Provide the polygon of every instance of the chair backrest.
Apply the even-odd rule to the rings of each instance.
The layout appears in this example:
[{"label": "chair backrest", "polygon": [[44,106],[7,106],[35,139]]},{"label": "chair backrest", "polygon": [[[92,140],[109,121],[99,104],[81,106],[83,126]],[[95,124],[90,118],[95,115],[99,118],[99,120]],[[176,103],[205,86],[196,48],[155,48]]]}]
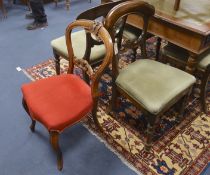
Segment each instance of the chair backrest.
[{"label": "chair backrest", "polygon": [[[116,30],[114,26],[120,19],[124,19],[127,20],[127,16],[131,14],[136,14],[141,16],[143,20],[143,27],[142,32],[137,41],[136,40],[133,44],[141,46],[141,53],[145,59],[146,57],[146,39],[148,24],[150,17],[154,16],[155,10],[154,6],[151,5],[146,2],[142,1],[137,1],[133,0],[135,1],[128,1],[122,2],[111,9],[107,15],[104,22],[104,26],[109,32],[111,36],[113,41],[115,40],[115,36],[116,36],[115,32]],[[118,67],[117,63],[118,63],[117,57],[116,55],[114,60],[113,58],[113,68],[114,74],[118,74]],[[124,28],[124,26],[120,26],[123,28]],[[133,43],[128,43],[131,44]]]},{"label": "chair backrest", "polygon": [[[93,21],[89,20],[84,20],[80,19],[82,20],[77,20],[68,25],[66,29],[66,35],[65,33],[66,39],[67,47],[69,58],[69,66],[68,73],[73,73],[73,70],[75,65],[80,68],[89,76],[91,84],[91,88],[93,97],[99,96],[98,95],[98,86],[100,78],[102,75],[105,69],[110,63],[113,56],[113,45],[111,37],[106,29],[98,22]],[[93,70],[89,63],[84,59],[75,57],[74,54],[72,46],[71,33],[74,28],[82,28],[87,32],[85,33],[89,33],[99,40],[103,42],[106,49],[106,54],[102,62],[98,68],[94,72]]]},{"label": "chair backrest", "polygon": [[[103,24],[103,18],[104,20],[106,16],[111,9],[115,6],[126,0],[121,0],[119,1],[111,2],[109,3],[101,4],[97,6],[87,10],[78,15],[76,19],[78,20],[79,19],[96,20],[100,20]],[[92,36],[88,33],[86,33],[86,49],[84,57],[89,63],[90,58],[91,48],[95,45],[99,45],[102,43],[99,41],[95,40],[95,38],[91,37]]]}]

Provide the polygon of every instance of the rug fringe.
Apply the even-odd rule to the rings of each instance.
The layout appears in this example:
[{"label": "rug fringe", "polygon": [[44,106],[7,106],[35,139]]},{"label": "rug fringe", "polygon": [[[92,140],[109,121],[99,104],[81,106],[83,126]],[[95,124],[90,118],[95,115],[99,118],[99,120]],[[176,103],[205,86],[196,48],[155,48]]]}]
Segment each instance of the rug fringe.
[{"label": "rug fringe", "polygon": [[116,154],[119,159],[127,166],[136,173],[138,174],[136,175],[144,175],[141,173],[130,163],[121,155],[116,151],[102,138],[96,133],[92,130],[91,130],[89,126],[84,123],[81,124],[94,136],[101,142],[111,151],[115,154]]},{"label": "rug fringe", "polygon": [[30,80],[35,81],[35,80],[32,76],[27,73],[25,69],[20,70],[27,76]]}]

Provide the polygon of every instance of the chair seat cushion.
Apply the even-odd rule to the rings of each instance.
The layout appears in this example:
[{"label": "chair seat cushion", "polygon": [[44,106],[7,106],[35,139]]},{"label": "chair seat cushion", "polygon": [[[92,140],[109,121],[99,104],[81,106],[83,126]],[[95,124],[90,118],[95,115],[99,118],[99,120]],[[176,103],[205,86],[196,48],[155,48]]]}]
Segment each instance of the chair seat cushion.
[{"label": "chair seat cushion", "polygon": [[[77,58],[83,58],[83,57],[85,53],[86,47],[86,35],[84,30],[80,30],[82,31],[79,31],[72,33],[72,42],[74,53]],[[51,45],[53,48],[54,49],[63,55],[63,56],[68,57],[68,53],[66,45],[66,41],[65,36],[61,36],[63,37],[60,37],[51,41]],[[93,62],[101,59],[105,56],[105,52],[106,50],[104,44],[100,44],[102,45],[96,45],[91,49],[91,53],[90,58],[91,62]]]},{"label": "chair seat cushion", "polygon": [[83,117],[90,111],[91,111],[93,102],[92,103],[91,88],[81,79],[77,75],[68,74],[63,75],[55,76],[49,78],[43,79],[23,85],[21,89],[22,89],[23,97],[26,102],[31,117],[36,120],[42,123],[48,130],[52,130],[61,131],[65,128],[79,121]]},{"label": "chair seat cushion", "polygon": [[[188,51],[180,47],[170,43],[168,44],[164,47],[163,47],[162,51],[163,55],[169,56],[171,58],[175,58],[183,62],[184,63],[186,63],[189,57],[189,55]],[[205,70],[210,63],[210,49],[206,51],[200,55],[199,54],[198,61],[198,69],[203,69]]]},{"label": "chair seat cushion", "polygon": [[169,105],[169,104],[173,105],[183,94],[182,93],[188,88],[193,85],[195,81],[195,77],[185,72],[175,68],[168,65],[163,64],[153,60],[147,59],[142,59],[137,61],[136,61],[120,71],[120,73],[116,80],[116,84],[133,99],[148,111],[153,114],[157,115]]}]

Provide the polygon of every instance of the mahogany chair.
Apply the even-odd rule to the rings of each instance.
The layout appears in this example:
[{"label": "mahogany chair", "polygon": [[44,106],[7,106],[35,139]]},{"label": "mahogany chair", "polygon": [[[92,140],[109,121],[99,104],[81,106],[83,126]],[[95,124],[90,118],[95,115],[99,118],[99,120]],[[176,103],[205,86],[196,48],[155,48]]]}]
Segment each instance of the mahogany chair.
[{"label": "mahogany chair", "polygon": [[165,64],[155,61],[151,59],[146,59],[146,37],[149,18],[153,16],[155,12],[154,7],[145,2],[141,1],[127,1],[116,6],[110,11],[106,17],[105,22],[105,26],[111,35],[112,39],[114,39],[114,35],[113,26],[118,19],[123,17],[129,14],[138,14],[142,16],[144,22],[142,35],[139,37],[138,42],[141,47],[142,53],[144,59],[140,59],[119,70],[118,60],[120,59],[120,54],[115,52],[115,55],[112,62],[113,79],[112,98],[112,111],[115,111],[117,107],[117,97],[121,94],[125,97],[129,99],[134,105],[142,111],[148,122],[147,126],[146,137],[145,150],[148,151],[150,150],[152,143],[153,136],[161,118],[164,113],[175,104],[179,102],[181,106],[177,120],[179,122],[183,116],[184,107],[187,100],[188,95],[190,92],[195,81],[195,77],[185,72]]},{"label": "mahogany chair", "polygon": [[[66,39],[69,56],[69,63],[68,74],[57,75],[26,84],[22,85],[23,101],[23,105],[32,120],[32,123],[30,127],[32,132],[34,133],[36,121],[37,121],[44,125],[49,132],[51,144],[57,155],[57,166],[59,170],[62,170],[63,164],[62,152],[59,146],[59,136],[65,128],[69,127],[75,124],[85,117],[92,111],[92,116],[97,126],[101,129],[96,114],[99,95],[99,81],[105,69],[110,63],[113,56],[113,44],[110,36],[106,29],[99,23],[88,20],[78,20],[68,25],[66,32]],[[104,45],[106,52],[103,61],[96,71],[93,70],[86,60],[76,57],[73,51],[72,46],[71,34],[72,30],[79,27],[83,28],[89,33],[99,39]],[[75,65],[83,70],[90,78],[91,82],[90,86],[77,75],[72,74]]]},{"label": "mahogany chair", "polygon": [[[72,33],[73,47],[74,52],[77,57],[79,57],[87,59],[90,64],[93,65],[97,65],[101,60],[104,56],[106,51],[104,45],[96,40],[91,35],[87,34],[86,34],[84,30],[79,30],[76,32]],[[56,68],[56,73],[60,75],[60,58],[68,59],[68,53],[66,45],[66,41],[65,36],[61,36],[61,37],[55,39],[51,41],[51,45],[53,49],[53,53],[55,58]],[[105,17],[109,10],[117,4],[121,3],[119,2],[112,2],[114,3],[109,3],[97,6],[93,8],[87,10],[81,13],[76,19],[80,19],[97,20],[95,19],[101,20],[100,17]]]},{"label": "mahogany chair", "polygon": [[[162,61],[166,63],[170,63],[171,65],[180,67],[181,69],[185,69],[187,61],[188,57],[189,59],[189,55],[188,51],[182,48],[171,43],[168,43],[167,45],[163,47],[161,51]],[[210,73],[210,50],[208,50],[206,51],[197,57],[199,57],[198,60],[199,60],[197,66],[197,74],[200,75],[201,73],[200,97],[201,102],[203,111],[206,113],[207,113],[206,94],[206,89],[208,84],[208,80]]]}]

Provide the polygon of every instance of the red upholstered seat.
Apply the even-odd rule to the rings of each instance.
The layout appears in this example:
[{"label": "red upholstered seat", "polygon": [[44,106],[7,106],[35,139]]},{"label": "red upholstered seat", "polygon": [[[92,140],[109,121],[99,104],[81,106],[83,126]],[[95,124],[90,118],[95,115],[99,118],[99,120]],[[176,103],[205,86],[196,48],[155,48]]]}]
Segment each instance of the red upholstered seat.
[{"label": "red upholstered seat", "polygon": [[23,85],[22,87],[23,97],[27,104],[29,111],[30,115],[33,119],[38,121],[45,125],[48,130],[62,131],[62,130],[78,121],[90,111],[92,110],[93,103],[91,93],[91,88],[81,79],[77,76],[72,74],[63,75],[55,76],[45,79],[43,79]]}]

